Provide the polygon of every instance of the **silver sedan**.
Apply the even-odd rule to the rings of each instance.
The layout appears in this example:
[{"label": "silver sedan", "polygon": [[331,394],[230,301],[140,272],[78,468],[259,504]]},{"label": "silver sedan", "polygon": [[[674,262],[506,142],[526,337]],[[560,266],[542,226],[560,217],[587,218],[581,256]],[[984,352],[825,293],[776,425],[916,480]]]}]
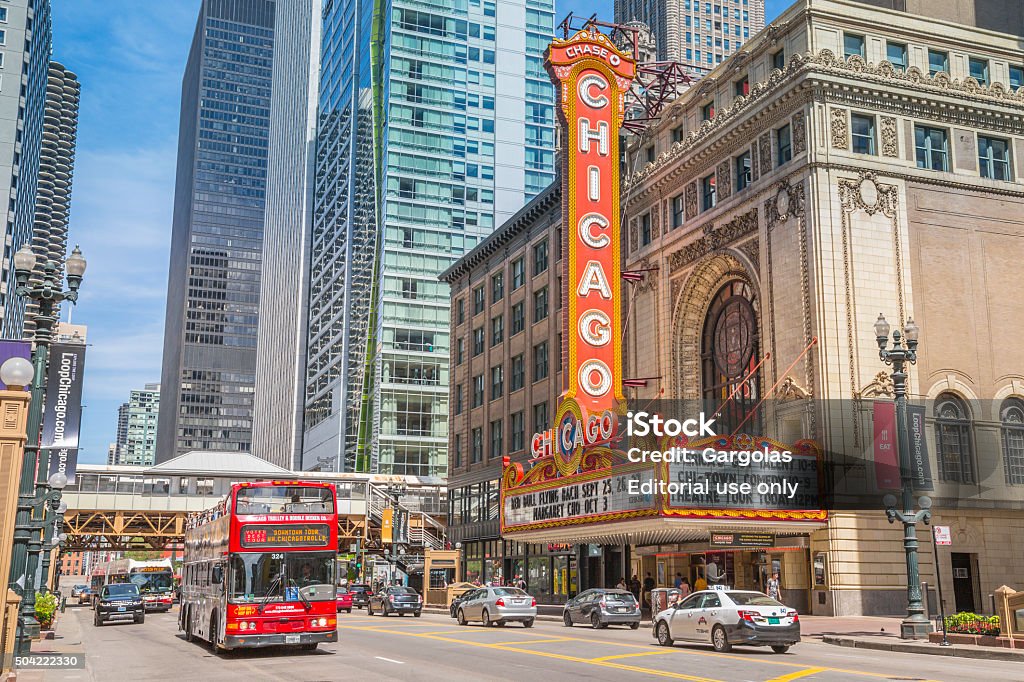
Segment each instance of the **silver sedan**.
[{"label": "silver sedan", "polygon": [[467,595],[458,608],[456,615],[459,625],[465,625],[473,621],[480,621],[485,627],[493,625],[502,626],[509,622],[521,622],[527,629],[533,626],[537,613],[536,600],[524,591],[514,587],[482,587]]}]

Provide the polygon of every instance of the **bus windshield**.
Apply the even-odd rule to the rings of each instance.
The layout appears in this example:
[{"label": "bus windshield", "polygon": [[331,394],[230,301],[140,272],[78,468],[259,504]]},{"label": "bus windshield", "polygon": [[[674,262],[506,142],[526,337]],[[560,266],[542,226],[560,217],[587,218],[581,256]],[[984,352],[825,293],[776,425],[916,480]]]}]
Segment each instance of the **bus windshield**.
[{"label": "bus windshield", "polygon": [[281,553],[243,553],[231,555],[230,598],[235,603],[261,602],[265,599],[270,602],[293,601],[326,601],[335,599],[334,572],[334,554],[319,552],[285,552]]},{"label": "bus windshield", "polygon": [[242,487],[236,492],[235,513],[240,514],[331,514],[335,511],[333,490],[323,487],[281,486]]},{"label": "bus windshield", "polygon": [[171,592],[173,585],[173,576],[171,570],[155,571],[133,571],[129,577],[129,581],[138,586],[140,593],[144,594],[161,593]]}]

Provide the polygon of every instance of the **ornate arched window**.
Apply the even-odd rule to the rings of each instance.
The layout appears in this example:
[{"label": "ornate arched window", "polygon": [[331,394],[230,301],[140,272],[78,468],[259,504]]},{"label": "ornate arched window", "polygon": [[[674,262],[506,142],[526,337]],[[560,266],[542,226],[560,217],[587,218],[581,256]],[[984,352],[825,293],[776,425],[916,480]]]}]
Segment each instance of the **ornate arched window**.
[{"label": "ornate arched window", "polygon": [[743,280],[734,280],[723,286],[713,298],[705,319],[702,340],[702,386],[705,411],[710,414],[722,408],[717,420],[719,434],[739,428],[742,432],[759,433],[761,420],[750,413],[760,400],[760,372],[754,370],[759,361],[759,334],[754,293],[750,285]]},{"label": "ornate arched window", "polygon": [[964,483],[974,483],[973,459],[971,440],[971,417],[966,405],[958,396],[948,393],[943,393],[935,400],[935,436],[941,480]]},{"label": "ornate arched window", "polygon": [[1007,485],[1024,485],[1024,400],[1012,396],[1003,401],[1000,413],[1002,445],[1004,460],[1005,477]]}]

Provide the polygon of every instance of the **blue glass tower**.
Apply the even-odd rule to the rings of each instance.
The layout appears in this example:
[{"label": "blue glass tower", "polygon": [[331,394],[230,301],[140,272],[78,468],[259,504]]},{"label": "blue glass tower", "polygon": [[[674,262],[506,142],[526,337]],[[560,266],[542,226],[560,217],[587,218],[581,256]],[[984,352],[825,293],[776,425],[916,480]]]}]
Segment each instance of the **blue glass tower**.
[{"label": "blue glass tower", "polygon": [[313,224],[303,468],[443,476],[446,469],[449,331],[449,290],[436,277],[554,179],[554,94],[543,66],[543,53],[553,35],[553,0],[435,0],[378,2],[335,0],[324,4],[320,93]]},{"label": "blue glass tower", "polygon": [[181,115],[161,387],[164,409],[160,411],[156,460],[160,462],[193,449],[250,452],[267,170],[275,9],[274,0],[203,0],[182,84]]}]

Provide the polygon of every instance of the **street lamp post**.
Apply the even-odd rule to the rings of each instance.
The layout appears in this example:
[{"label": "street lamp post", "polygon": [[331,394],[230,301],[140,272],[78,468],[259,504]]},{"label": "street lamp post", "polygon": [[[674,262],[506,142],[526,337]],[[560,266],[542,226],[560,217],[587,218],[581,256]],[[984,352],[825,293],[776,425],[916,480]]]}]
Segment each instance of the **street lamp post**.
[{"label": "street lamp post", "polygon": [[39,634],[39,624],[35,617],[35,599],[34,580],[43,543],[42,521],[33,518],[33,510],[41,506],[49,494],[49,457],[41,455],[39,444],[40,440],[48,350],[61,305],[65,301],[75,302],[87,264],[77,246],[63,264],[69,290],[64,291],[59,266],[48,260],[41,265],[41,277],[38,282],[30,282],[32,275],[36,273],[37,257],[27,243],[13,257],[17,294],[37,305],[36,324],[33,342],[31,395],[27,424],[27,439],[24,449],[11,562],[10,586],[22,598],[19,612],[16,654],[30,653],[31,640]]},{"label": "street lamp post", "polygon": [[51,556],[54,549],[60,545],[63,526],[64,515],[68,508],[66,502],[61,500],[62,492],[67,482],[67,476],[59,472],[52,475],[48,482],[50,487],[53,491],[50,501],[50,509],[52,513],[48,517],[44,526],[44,536],[43,551],[39,570],[41,591],[44,595],[48,590],[59,591],[59,581],[55,580],[53,585],[49,585],[49,576]]},{"label": "street lamp post", "polygon": [[898,329],[892,332],[892,346],[888,347],[890,326],[881,313],[874,326],[881,361],[893,367],[892,375],[895,399],[897,443],[899,461],[902,498],[901,503],[902,509],[898,508],[896,496],[888,495],[884,499],[888,521],[893,524],[898,519],[904,526],[904,546],[907,570],[907,615],[901,624],[901,639],[925,639],[931,630],[931,625],[925,613],[920,586],[916,525],[922,522],[927,524],[931,517],[931,499],[924,495],[919,500],[920,510],[914,512],[912,465],[911,461],[907,414],[907,363],[916,364],[919,329],[912,318],[908,319],[902,334]]}]

